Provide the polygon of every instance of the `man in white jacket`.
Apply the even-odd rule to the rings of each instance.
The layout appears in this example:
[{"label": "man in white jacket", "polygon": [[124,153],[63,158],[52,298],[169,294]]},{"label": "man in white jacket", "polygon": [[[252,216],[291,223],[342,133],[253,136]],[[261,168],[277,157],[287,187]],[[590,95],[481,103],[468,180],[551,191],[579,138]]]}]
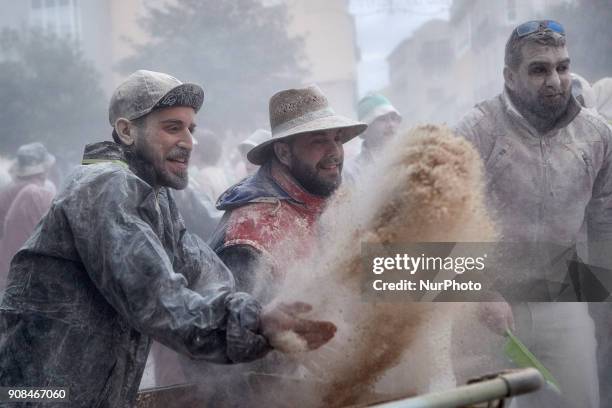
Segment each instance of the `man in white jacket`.
[{"label": "man in white jacket", "polygon": [[[540,300],[556,301],[569,300],[561,291],[567,287],[569,266],[576,258],[576,244],[582,240],[586,226],[591,263],[609,267],[609,261],[600,251],[612,238],[612,131],[599,117],[580,107],[571,92],[570,60],[565,43],[565,31],[560,23],[549,20],[525,22],[514,29],[506,45],[504,74],[505,86],[502,94],[479,104],[461,120],[455,131],[472,142],[481,155],[485,169],[489,204],[499,224],[504,241],[529,243],[530,253],[525,264],[536,273],[521,283],[527,288],[538,286],[545,292]],[[564,402],[569,407],[599,407],[595,335],[593,322],[588,313],[587,303],[524,303],[511,305],[519,335],[559,381]],[[546,396],[538,392],[536,402],[518,399],[520,406],[550,406]]]}]

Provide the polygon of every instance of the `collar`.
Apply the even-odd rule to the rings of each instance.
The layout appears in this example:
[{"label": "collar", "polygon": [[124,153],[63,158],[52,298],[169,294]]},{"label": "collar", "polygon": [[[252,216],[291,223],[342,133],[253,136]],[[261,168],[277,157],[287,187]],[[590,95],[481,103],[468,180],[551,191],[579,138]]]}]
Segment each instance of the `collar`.
[{"label": "collar", "polygon": [[[510,98],[508,90],[505,85],[501,97],[504,104],[510,116],[521,125],[527,128],[531,134],[538,135],[542,134],[520,113]],[[571,94],[565,114],[559,119],[555,125],[555,127],[545,134],[553,134],[570,124],[581,111],[581,106]]]},{"label": "collar", "polygon": [[123,148],[118,143],[107,141],[89,144],[85,146],[83,157],[81,164],[86,165],[107,162],[116,163],[128,168],[127,162]]},{"label": "collar", "polygon": [[327,198],[308,193],[289,172],[286,166],[284,166],[277,161],[273,159],[271,163],[270,174],[274,181],[296,202],[303,205],[308,209],[315,211],[320,211],[325,203]]},{"label": "collar", "polygon": [[156,197],[159,192],[164,189],[160,186],[155,186],[151,183],[150,178],[143,177],[143,173],[134,165],[135,160],[128,160],[129,154],[123,146],[117,143],[109,141],[104,141],[86,145],[84,151],[82,162],[83,165],[89,165],[101,163],[112,163],[117,164],[129,170],[152,188],[156,193]]}]

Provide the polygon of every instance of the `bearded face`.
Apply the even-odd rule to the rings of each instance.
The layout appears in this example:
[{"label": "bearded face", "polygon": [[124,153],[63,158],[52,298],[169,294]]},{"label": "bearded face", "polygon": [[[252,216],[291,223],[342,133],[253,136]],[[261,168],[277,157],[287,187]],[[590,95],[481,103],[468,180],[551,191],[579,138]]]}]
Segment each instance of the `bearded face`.
[{"label": "bearded face", "polygon": [[332,158],[325,158],[314,165],[301,160],[294,155],[292,161],[292,165],[290,169],[292,175],[306,190],[313,194],[325,197],[329,196],[338,188],[341,183],[342,178],[341,174],[342,168],[342,163],[336,159]]},{"label": "bearded face", "polygon": [[506,84],[511,91],[515,102],[520,111],[529,113],[544,121],[553,123],[565,113],[571,96],[571,79],[569,67],[570,61],[566,47],[555,47],[531,43],[527,43],[522,50],[523,57],[520,65],[516,71],[512,71],[506,78]]},{"label": "bearded face", "polygon": [[343,164],[343,149],[341,137],[341,130],[335,129],[327,131],[314,132],[297,136],[288,144],[288,154],[284,161],[293,177],[311,194],[328,197],[340,186],[342,179],[341,175]]},{"label": "bearded face", "polygon": [[183,107],[172,107],[153,112],[147,117],[145,122],[137,131],[137,136],[132,150],[141,168],[143,174],[147,174],[150,182],[157,186],[164,186],[179,190],[185,188],[188,183],[188,168],[190,156],[192,149],[192,132],[195,126],[193,122],[195,114],[193,108]]}]

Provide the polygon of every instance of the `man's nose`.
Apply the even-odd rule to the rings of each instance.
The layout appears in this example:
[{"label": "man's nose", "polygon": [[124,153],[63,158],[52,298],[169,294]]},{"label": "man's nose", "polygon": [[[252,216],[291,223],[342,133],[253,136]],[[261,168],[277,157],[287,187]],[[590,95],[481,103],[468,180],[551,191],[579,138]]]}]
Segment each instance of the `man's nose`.
[{"label": "man's nose", "polygon": [[182,148],[186,149],[190,151],[193,149],[193,136],[191,132],[187,129],[182,136],[177,145]]},{"label": "man's nose", "polygon": [[549,76],[547,80],[547,85],[555,88],[556,89],[560,89],[560,87],[561,81],[558,73],[554,70],[553,70],[551,74]]},{"label": "man's nose", "polygon": [[328,157],[332,157],[340,159],[343,157],[343,145],[341,141],[335,141],[332,143],[330,143],[328,148],[327,155]]}]

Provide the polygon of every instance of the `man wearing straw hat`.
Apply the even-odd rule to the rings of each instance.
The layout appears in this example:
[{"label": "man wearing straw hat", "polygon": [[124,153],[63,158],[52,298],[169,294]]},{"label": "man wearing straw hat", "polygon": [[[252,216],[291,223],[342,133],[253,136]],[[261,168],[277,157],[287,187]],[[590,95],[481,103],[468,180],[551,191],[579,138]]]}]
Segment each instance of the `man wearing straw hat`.
[{"label": "man wearing straw hat", "polygon": [[301,89],[290,89],[281,91],[272,96],[269,103],[271,138],[259,144],[247,153],[249,162],[261,166],[258,172],[229,188],[218,200],[216,208],[226,211],[211,241],[211,246],[234,274],[239,289],[248,292],[257,292],[264,299],[269,293],[272,283],[279,282],[285,261],[276,256],[282,249],[287,256],[293,258],[306,255],[314,232],[314,225],[329,198],[342,182],[343,144],[365,130],[367,125],[335,114],[321,90],[314,85]]}]

